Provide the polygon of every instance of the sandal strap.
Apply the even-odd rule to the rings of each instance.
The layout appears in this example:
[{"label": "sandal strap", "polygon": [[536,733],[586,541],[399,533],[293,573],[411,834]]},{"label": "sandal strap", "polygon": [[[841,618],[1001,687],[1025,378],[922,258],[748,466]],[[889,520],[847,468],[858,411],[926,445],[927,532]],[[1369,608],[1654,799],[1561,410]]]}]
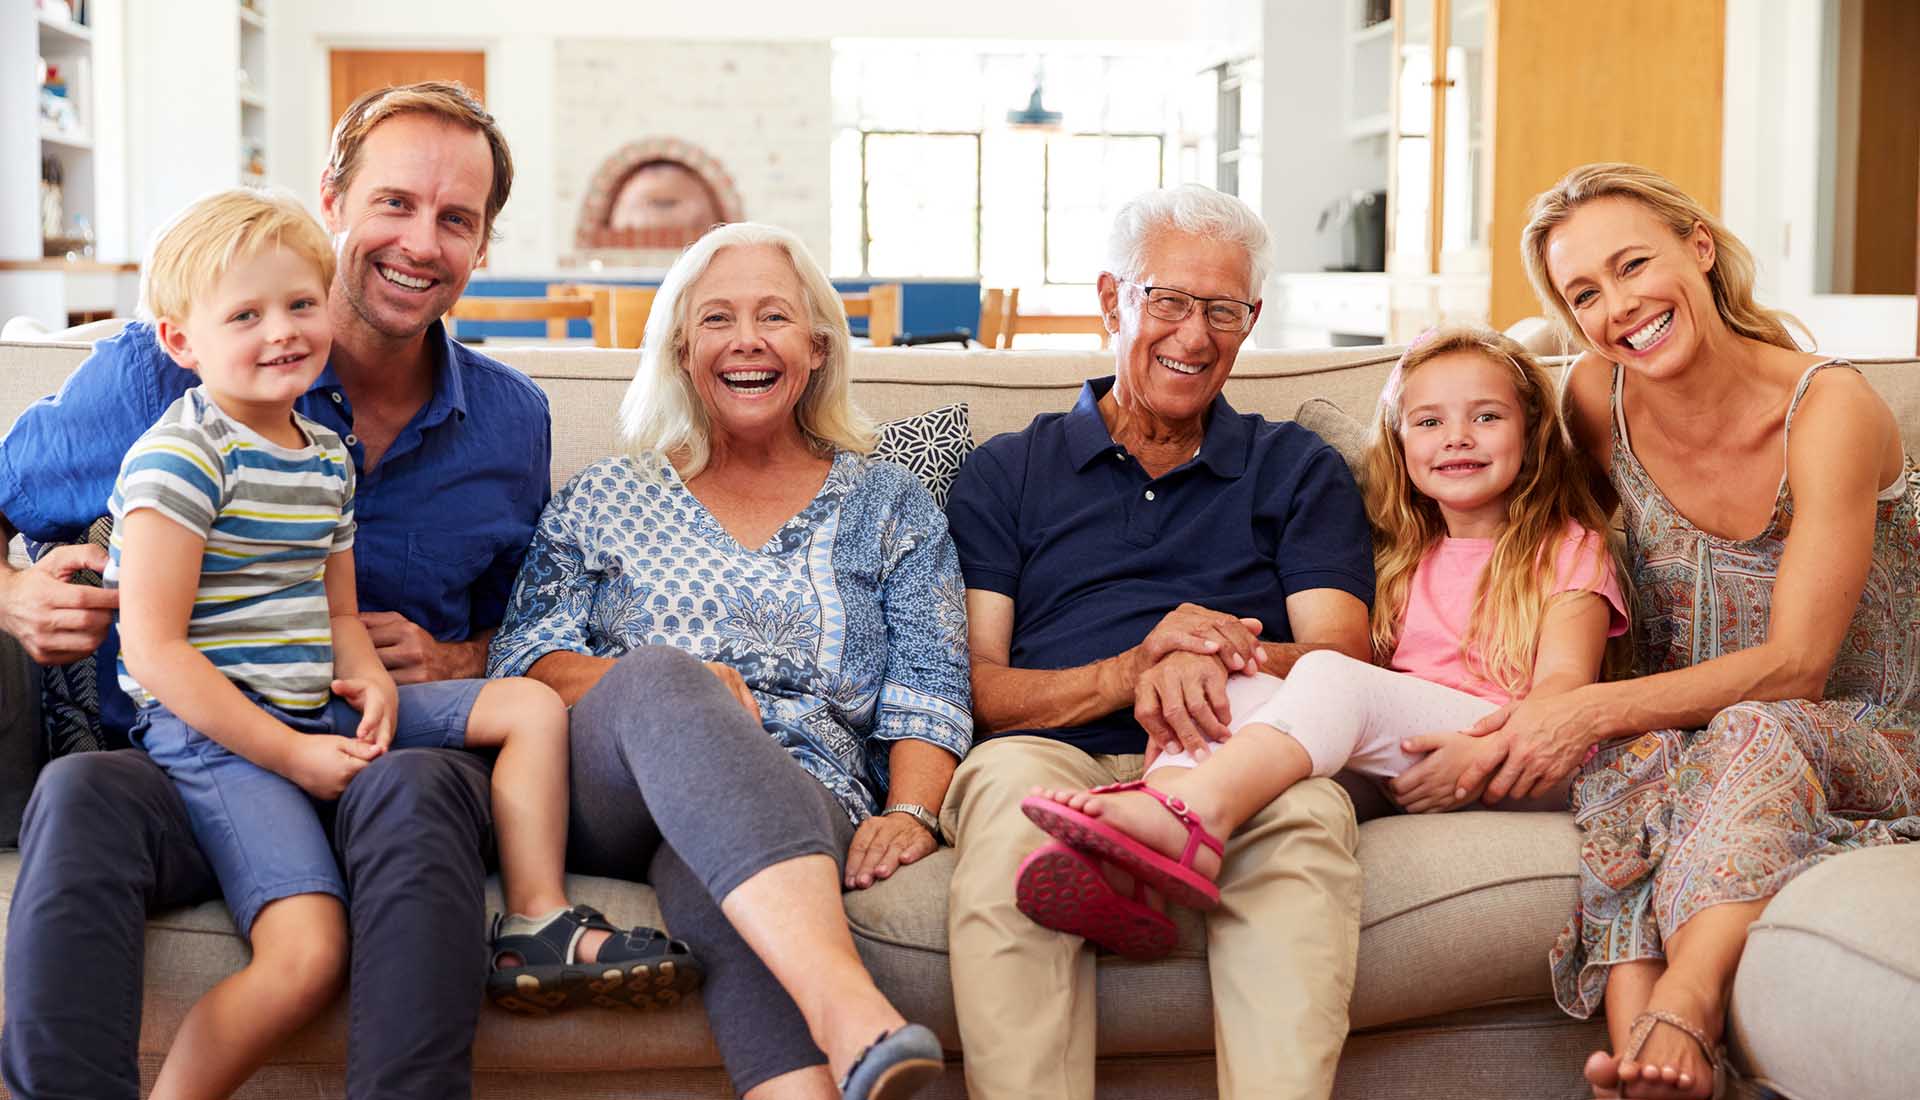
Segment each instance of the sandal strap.
[{"label": "sandal strap", "polygon": [[615,934],[619,932],[599,911],[589,906],[577,905],[552,916],[534,932],[503,934],[506,914],[496,914],[490,938],[493,944],[493,963],[497,967],[500,956],[508,954],[519,956],[525,964],[573,964],[577,962],[578,945],[587,931],[594,930]]},{"label": "sandal strap", "polygon": [[1717,1072],[1721,1066],[1717,1046],[1700,1027],[1683,1017],[1670,1011],[1649,1009],[1637,1016],[1632,1024],[1626,1053],[1622,1055],[1623,1060],[1640,1061],[1639,1056],[1655,1027],[1660,1024],[1665,1024],[1683,1033],[1699,1047],[1711,1071]]},{"label": "sandal strap", "polygon": [[1165,793],[1149,785],[1143,779],[1093,787],[1089,793],[1100,794],[1139,791],[1147,794],[1162,804],[1164,808],[1188,829],[1188,839],[1179,860],[1182,866],[1191,867],[1198,847],[1204,846],[1224,859],[1224,843],[1208,832],[1182,799]]}]

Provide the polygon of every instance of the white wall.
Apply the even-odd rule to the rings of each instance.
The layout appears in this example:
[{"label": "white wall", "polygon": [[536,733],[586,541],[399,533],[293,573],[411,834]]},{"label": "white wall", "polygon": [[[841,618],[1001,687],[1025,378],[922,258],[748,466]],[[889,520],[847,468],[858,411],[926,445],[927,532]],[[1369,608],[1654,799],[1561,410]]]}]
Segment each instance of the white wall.
[{"label": "white wall", "polygon": [[123,181],[127,214],[124,243],[130,258],[140,258],[155,231],[186,204],[215,189],[237,186],[239,179],[239,112],[236,74],[239,67],[239,29],[236,0],[171,0],[165,5],[137,2],[125,4],[125,159],[121,173],[102,163],[102,175],[114,174]]},{"label": "white wall", "polygon": [[1821,66],[1827,0],[1727,0],[1722,203],[1723,220],[1754,251],[1760,270],[1758,294],[1763,304],[1785,309],[1809,324],[1823,351],[1856,355],[1911,355],[1915,352],[1916,300],[1912,297],[1816,294],[1822,258],[1832,254],[1820,248],[1820,172],[1831,169],[1821,151],[1831,145],[1823,132]]},{"label": "white wall", "polygon": [[[326,52],[334,47],[479,49],[487,51],[487,100],[515,154],[516,190],[501,218],[490,265],[499,272],[547,272],[566,245],[556,227],[571,224],[572,209],[559,209],[553,185],[555,83],[569,74],[554,71],[556,39],[593,38],[602,40],[723,39],[823,41],[843,37],[1105,41],[1138,44],[1170,40],[1239,43],[1251,54],[1260,42],[1261,0],[1213,0],[1171,5],[1162,0],[1108,0],[1100,5],[1026,0],[971,0],[964,8],[912,3],[878,5],[867,0],[795,3],[790,0],[737,0],[723,9],[677,0],[575,0],[562,4],[506,0],[332,0],[313,3],[280,0],[270,8],[269,31],[275,77],[269,112],[269,177],[315,203],[330,127]],[[706,89],[721,97],[726,87]]]}]

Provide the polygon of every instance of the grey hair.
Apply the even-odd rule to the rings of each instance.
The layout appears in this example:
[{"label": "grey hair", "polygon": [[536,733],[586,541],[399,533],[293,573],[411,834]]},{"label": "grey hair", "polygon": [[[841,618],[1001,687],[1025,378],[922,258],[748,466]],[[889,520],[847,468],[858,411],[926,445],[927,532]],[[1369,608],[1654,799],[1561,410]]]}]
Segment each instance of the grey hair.
[{"label": "grey hair", "polygon": [[1261,218],[1242,200],[1193,182],[1174,188],[1149,190],[1128,201],[1116,214],[1108,242],[1108,272],[1118,278],[1136,279],[1145,274],[1147,243],[1155,232],[1171,229],[1189,234],[1239,244],[1247,254],[1250,271],[1250,293],[1257,302],[1274,259],[1271,235]]},{"label": "grey hair", "polygon": [[720,250],[729,247],[772,246],[784,251],[799,281],[814,347],[823,352],[823,364],[814,372],[794,414],[802,434],[823,454],[839,448],[865,454],[873,448],[874,428],[870,419],[851,403],[849,382],[850,334],[842,300],[803,242],[789,230],[761,223],[739,222],[714,227],[686,249],[669,269],[649,311],[638,370],[625,395],[619,411],[621,449],[637,457],[686,455],[679,468],[683,477],[694,477],[709,462],[711,422],[686,370],[691,289]]}]

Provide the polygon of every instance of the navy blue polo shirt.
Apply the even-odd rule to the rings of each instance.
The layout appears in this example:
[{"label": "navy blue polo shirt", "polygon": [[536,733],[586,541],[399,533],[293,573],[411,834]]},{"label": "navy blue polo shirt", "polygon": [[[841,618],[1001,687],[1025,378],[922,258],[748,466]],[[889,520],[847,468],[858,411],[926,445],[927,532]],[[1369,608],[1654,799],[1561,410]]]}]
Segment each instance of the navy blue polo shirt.
[{"label": "navy blue polo shirt", "polygon": [[[1096,404],[1114,383],[1108,378],[1088,380],[1071,412],[1042,414],[1025,431],[997,436],[970,455],[952,487],[947,514],[967,587],[1001,593],[1015,602],[1010,664],[1018,668],[1065,669],[1108,658],[1137,645],[1166,614],[1184,601],[1262,621],[1265,641],[1292,642],[1284,601],[1291,593],[1331,587],[1370,603],[1374,592],[1371,538],[1360,493],[1347,467],[1332,447],[1304,427],[1237,412],[1219,395],[1209,409],[1202,447],[1194,459],[1155,479],[1109,434]],[[1094,754],[1143,752],[1146,738],[1129,707],[1082,726],[1027,732],[1055,738]]]},{"label": "navy blue polo shirt", "polygon": [[[545,394],[525,376],[452,340],[438,321],[425,334],[434,359],[434,392],[369,473],[364,467],[364,450],[353,433],[353,410],[330,364],[295,406],[300,413],[338,433],[349,445],[357,469],[355,566],[360,608],[399,612],[441,641],[458,641],[499,624],[519,566],[549,494],[550,418]],[[124,453],[198,378],[165,355],[150,324],[136,323],[99,344],[57,393],[25,409],[0,444],[0,513],[29,539],[39,543],[77,540],[104,513]],[[132,720],[132,704],[116,687],[117,636],[111,634],[96,657],[104,729],[123,739]]]}]

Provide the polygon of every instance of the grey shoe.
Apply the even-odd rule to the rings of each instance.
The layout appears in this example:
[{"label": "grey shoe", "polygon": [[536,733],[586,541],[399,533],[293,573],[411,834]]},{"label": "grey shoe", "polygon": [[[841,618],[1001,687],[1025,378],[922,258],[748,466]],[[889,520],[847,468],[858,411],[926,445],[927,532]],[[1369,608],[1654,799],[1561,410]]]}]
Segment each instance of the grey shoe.
[{"label": "grey shoe", "polygon": [[944,1072],[944,1055],[938,1039],[928,1028],[917,1024],[908,1024],[882,1035],[862,1052],[839,1085],[844,1100],[906,1100],[939,1077]]}]

